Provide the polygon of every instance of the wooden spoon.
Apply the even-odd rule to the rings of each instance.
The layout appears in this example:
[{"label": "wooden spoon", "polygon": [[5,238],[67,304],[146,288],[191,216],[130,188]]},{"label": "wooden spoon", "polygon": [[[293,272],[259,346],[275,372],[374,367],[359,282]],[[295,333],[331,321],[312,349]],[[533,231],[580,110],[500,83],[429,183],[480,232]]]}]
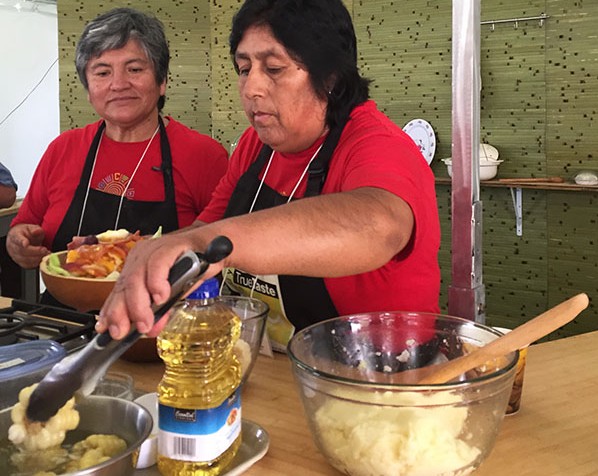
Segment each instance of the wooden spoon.
[{"label": "wooden spoon", "polygon": [[403,371],[392,376],[393,383],[408,384],[439,384],[448,382],[469,370],[481,366],[487,362],[504,356],[528,345],[554,331],[572,320],[589,305],[589,299],[585,293],[581,293],[563,302],[516,328],[506,334],[466,355],[457,358],[444,363]]}]

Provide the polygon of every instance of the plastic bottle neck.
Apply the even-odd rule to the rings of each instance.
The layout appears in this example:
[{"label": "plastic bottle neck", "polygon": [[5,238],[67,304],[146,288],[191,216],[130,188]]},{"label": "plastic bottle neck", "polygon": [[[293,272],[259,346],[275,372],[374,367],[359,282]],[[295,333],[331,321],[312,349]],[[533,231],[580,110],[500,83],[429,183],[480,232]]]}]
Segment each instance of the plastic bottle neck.
[{"label": "plastic bottle neck", "polygon": [[219,281],[215,278],[209,278],[187,297],[187,300],[199,301],[203,304],[208,304],[214,301],[214,300],[219,294]]}]

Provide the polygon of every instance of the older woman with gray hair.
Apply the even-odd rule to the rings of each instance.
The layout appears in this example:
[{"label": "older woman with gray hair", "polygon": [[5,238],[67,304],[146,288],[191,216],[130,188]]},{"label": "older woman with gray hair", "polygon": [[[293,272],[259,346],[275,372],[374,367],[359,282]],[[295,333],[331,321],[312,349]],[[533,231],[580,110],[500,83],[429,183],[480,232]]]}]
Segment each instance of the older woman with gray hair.
[{"label": "older woman with gray hair", "polygon": [[221,145],[209,137],[192,130],[171,117],[162,117],[160,113],[164,106],[170,54],[162,23],[154,17],[130,8],[117,8],[97,17],[86,26],[76,48],[76,68],[92,106],[101,119],[84,127],[64,132],[49,145],[36,170],[29,190],[8,234],[7,249],[14,261],[24,268],[35,268],[47,253],[66,249],[74,236],[97,234],[108,229],[125,228],[145,234],[153,233],[161,226],[164,233],[190,225],[208,203],[214,188],[227,169],[227,152]]}]

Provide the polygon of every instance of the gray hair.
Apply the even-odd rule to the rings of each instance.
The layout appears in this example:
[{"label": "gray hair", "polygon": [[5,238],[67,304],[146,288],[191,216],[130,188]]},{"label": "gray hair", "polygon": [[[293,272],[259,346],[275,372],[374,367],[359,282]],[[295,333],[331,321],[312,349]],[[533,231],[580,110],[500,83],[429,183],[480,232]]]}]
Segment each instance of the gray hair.
[{"label": "gray hair", "polygon": [[[167,79],[170,56],[169,49],[162,22],[156,18],[131,8],[116,8],[97,17],[87,24],[76,47],[75,64],[80,80],[87,91],[88,83],[86,76],[86,66],[91,59],[99,56],[105,51],[124,47],[130,39],[136,39],[147,55],[154,68],[157,84],[162,84]],[[165,100],[163,95],[158,102],[158,109],[162,110]]]}]

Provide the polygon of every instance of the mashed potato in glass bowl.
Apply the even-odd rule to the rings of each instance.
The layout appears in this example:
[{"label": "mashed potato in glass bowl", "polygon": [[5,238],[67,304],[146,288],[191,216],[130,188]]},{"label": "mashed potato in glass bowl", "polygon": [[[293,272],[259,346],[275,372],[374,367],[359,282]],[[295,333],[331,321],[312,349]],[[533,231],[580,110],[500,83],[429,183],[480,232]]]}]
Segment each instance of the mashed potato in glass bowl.
[{"label": "mashed potato in glass bowl", "polygon": [[406,385],[393,383],[392,375],[403,370],[420,367],[455,358],[500,336],[494,329],[460,318],[430,314],[393,312],[389,313],[369,313],[332,319],[316,324],[297,333],[289,343],[289,355],[309,426],[317,446],[330,464],[344,473],[353,476],[405,476],[464,475],[473,472],[490,453],[504,416],[513,381],[517,356],[516,352],[464,375],[455,382],[437,385]]}]

